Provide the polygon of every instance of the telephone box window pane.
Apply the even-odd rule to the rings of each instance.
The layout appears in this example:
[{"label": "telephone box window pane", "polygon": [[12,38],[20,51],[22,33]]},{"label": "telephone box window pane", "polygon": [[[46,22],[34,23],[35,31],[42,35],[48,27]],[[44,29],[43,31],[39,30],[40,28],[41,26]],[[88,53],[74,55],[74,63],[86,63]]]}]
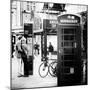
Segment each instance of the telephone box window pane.
[{"label": "telephone box window pane", "polygon": [[64,46],[68,46],[73,47],[73,42],[64,42]]},{"label": "telephone box window pane", "polygon": [[75,62],[73,61],[65,61],[64,64],[65,67],[73,67],[75,64]]},{"label": "telephone box window pane", "polygon": [[75,60],[74,55],[64,55],[63,59],[66,60],[74,60],[74,58]]},{"label": "telephone box window pane", "polygon": [[64,48],[64,54],[72,54],[70,55],[74,54],[74,50],[71,48]]},{"label": "telephone box window pane", "polygon": [[69,68],[64,68],[64,73],[70,73],[70,68],[68,67]]},{"label": "telephone box window pane", "polygon": [[64,40],[74,40],[74,35],[64,35]]},{"label": "telephone box window pane", "polygon": [[66,28],[68,29],[64,29],[64,34],[75,34],[75,29],[74,29]]}]

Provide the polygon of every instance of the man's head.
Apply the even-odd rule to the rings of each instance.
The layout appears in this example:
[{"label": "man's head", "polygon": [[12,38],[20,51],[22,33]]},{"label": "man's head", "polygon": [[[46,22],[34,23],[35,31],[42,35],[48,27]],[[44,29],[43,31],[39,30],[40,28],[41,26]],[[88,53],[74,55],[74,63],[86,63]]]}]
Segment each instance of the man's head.
[{"label": "man's head", "polygon": [[25,37],[22,37],[21,40],[21,44],[26,44],[26,40]]}]

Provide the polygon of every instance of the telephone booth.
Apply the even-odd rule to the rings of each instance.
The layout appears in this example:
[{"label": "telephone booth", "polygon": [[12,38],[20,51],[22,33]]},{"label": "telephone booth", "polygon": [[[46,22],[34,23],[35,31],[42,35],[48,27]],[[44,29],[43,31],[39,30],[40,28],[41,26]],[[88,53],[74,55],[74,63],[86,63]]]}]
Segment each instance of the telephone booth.
[{"label": "telephone booth", "polygon": [[57,73],[58,82],[58,86],[63,86],[76,85],[80,85],[81,81],[81,17],[77,16],[78,15],[68,14],[63,14],[65,15],[58,16],[57,34],[58,38],[58,58]]}]

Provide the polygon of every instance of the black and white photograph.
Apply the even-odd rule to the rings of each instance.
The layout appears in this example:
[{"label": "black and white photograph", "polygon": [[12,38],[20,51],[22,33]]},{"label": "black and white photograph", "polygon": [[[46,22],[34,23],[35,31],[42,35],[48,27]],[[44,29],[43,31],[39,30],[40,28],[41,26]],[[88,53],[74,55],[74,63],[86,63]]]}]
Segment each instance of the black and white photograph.
[{"label": "black and white photograph", "polygon": [[88,5],[80,4],[65,3],[57,2],[59,3],[53,2],[49,2],[26,0],[11,0],[10,9],[10,15],[11,25],[10,23],[11,29],[10,33],[11,35],[11,64],[11,90],[22,89],[43,88],[58,87],[83,85],[87,85],[88,83],[88,31]]}]

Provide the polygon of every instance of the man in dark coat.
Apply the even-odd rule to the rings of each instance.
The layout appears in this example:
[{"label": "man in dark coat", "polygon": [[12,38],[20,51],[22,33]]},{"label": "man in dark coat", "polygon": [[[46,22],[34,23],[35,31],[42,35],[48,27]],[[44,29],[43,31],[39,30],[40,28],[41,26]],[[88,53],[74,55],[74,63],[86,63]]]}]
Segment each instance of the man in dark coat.
[{"label": "man in dark coat", "polygon": [[22,49],[21,53],[21,57],[24,63],[24,76],[27,77],[29,75],[29,71],[27,70],[29,70],[28,66],[28,62],[27,58],[28,50],[26,42],[26,38],[25,40],[24,36],[21,40],[21,49]]},{"label": "man in dark coat", "polygon": [[51,55],[54,50],[53,46],[52,45],[50,41],[48,49],[49,53],[50,60],[52,57],[52,55]]}]

